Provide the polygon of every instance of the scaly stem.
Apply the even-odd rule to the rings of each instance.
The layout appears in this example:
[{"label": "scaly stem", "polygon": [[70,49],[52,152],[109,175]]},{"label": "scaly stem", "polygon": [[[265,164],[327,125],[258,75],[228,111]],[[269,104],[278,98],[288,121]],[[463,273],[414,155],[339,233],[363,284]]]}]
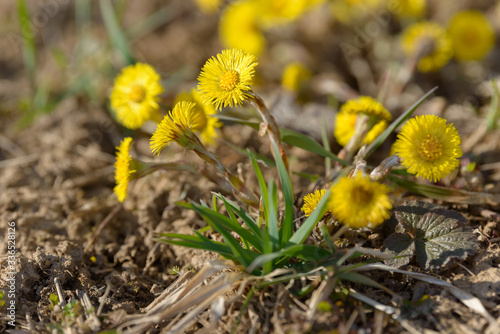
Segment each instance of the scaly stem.
[{"label": "scaly stem", "polygon": [[[274,142],[279,149],[281,157],[286,167],[287,171],[289,171],[288,159],[285,151],[282,145],[281,141],[280,132],[278,127],[274,118],[265,104],[263,100],[259,96],[252,92],[248,92],[251,98],[247,100],[251,103],[260,114],[262,118],[263,122],[261,125],[261,130],[267,130],[271,141]],[[272,147],[271,143],[271,152],[273,152]]]}]

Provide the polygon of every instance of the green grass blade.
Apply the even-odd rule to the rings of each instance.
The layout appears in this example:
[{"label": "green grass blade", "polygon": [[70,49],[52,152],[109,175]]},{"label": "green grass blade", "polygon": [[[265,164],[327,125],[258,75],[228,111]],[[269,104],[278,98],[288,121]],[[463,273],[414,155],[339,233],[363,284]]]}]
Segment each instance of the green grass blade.
[{"label": "green grass blade", "polygon": [[272,253],[267,254],[263,254],[257,257],[251,264],[248,268],[250,272],[254,270],[259,267],[264,267],[268,263],[270,263],[276,259],[281,259],[277,262],[284,264],[288,262],[284,260],[294,257],[309,261],[319,261],[332,254],[329,251],[323,248],[317,246],[309,245],[292,245]]},{"label": "green grass blade", "polygon": [[282,141],[286,143],[320,155],[329,158],[338,162],[344,165],[349,165],[346,161],[339,158],[334,154],[326,149],[320,144],[311,137],[289,129],[280,128],[281,137]]},{"label": "green grass blade", "polygon": [[285,208],[283,219],[281,222],[281,227],[279,231],[280,239],[280,248],[287,244],[288,241],[292,235],[293,231],[294,221],[294,200],[292,182],[289,174],[282,159],[278,148],[274,142],[273,142],[272,146],[277,166],[284,200]]},{"label": "green grass blade", "polygon": [[237,214],[240,219],[245,223],[250,230],[258,239],[262,239],[262,233],[261,231],[255,222],[245,210],[244,210],[234,202],[226,198],[220,194],[215,194],[213,195],[222,200],[226,208],[227,209],[231,208],[230,209]]},{"label": "green grass blade", "polygon": [[175,233],[166,233],[160,234],[160,238],[157,239],[158,242],[168,243],[191,248],[200,249],[209,251],[216,252],[226,257],[229,257],[235,259],[231,250],[231,248],[224,244],[207,238],[195,231],[196,235],[187,235]]},{"label": "green grass blade", "polygon": [[111,40],[111,43],[115,49],[119,51],[127,64],[129,65],[134,63],[136,61],[134,59],[126,37],[118,22],[112,5],[110,0],[99,0],[100,9],[105,25],[106,29]]},{"label": "green grass blade", "polygon": [[209,208],[194,204],[192,209],[203,217],[213,228],[212,223],[216,224],[219,229],[216,230],[221,234],[220,228],[224,228],[226,230],[232,231],[239,235],[243,239],[247,241],[254,246],[257,250],[261,252],[263,251],[260,239],[255,236],[249,231],[244,228],[237,222],[236,217],[232,216],[236,219],[233,220],[219,213],[214,211]]},{"label": "green grass blade", "polygon": [[328,189],[316,208],[311,214],[303,223],[297,231],[293,235],[289,240],[288,245],[294,245],[302,244],[310,234],[313,229],[319,220],[323,217],[327,210],[327,204],[331,193],[331,189]]},{"label": "green grass blade", "polygon": [[385,131],[376,138],[368,147],[364,156],[365,160],[385,141],[393,131],[409,118],[411,117],[413,113],[432,93],[439,88],[436,86],[428,92],[421,98],[416,102],[407,110],[402,114],[385,129]]},{"label": "green grass blade", "polygon": [[486,121],[486,126],[489,131],[496,129],[500,115],[500,93],[498,88],[498,84],[494,78],[491,82],[492,86],[492,90],[493,90],[489,109]]},{"label": "green grass blade", "polygon": [[278,225],[278,199],[277,190],[275,182],[271,179],[268,185],[269,197],[268,208],[266,218],[266,228],[267,228],[270,241],[272,244],[272,251],[275,251],[281,248],[280,245],[280,233]]},{"label": "green grass blade", "polygon": [[36,89],[36,47],[34,38],[35,32],[31,28],[31,19],[26,4],[24,0],[18,0],[17,4],[18,6],[18,18],[20,23],[20,27],[22,35],[23,55],[23,59],[25,67],[30,79],[31,88]]},{"label": "green grass blade", "polygon": [[[213,230],[221,234],[224,240],[226,245],[230,247],[233,255],[243,266],[247,267],[253,260],[253,259],[259,255],[258,253],[245,249],[240,245],[240,243],[222,223],[221,225],[221,221],[215,218],[215,219],[209,214],[204,213],[203,207],[194,205],[194,209],[197,213],[201,215],[205,222],[211,226]],[[246,232],[251,235],[247,230]]]}]

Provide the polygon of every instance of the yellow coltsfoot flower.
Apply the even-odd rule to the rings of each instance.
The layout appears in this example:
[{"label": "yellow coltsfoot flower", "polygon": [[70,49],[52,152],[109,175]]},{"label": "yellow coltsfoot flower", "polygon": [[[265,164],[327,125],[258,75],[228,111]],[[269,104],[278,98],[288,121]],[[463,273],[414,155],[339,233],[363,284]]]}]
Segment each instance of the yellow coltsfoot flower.
[{"label": "yellow coltsfoot flower", "polygon": [[309,194],[304,197],[304,204],[301,209],[305,214],[306,217],[310,216],[310,214],[314,211],[321,200],[326,193],[326,190],[322,189],[319,189],[314,192]]},{"label": "yellow coltsfoot flower", "polygon": [[116,112],[117,120],[126,127],[132,129],[136,129],[142,126],[144,122],[158,116],[159,104],[158,106],[159,96],[163,91],[160,81],[160,77],[156,72],[153,67],[147,64],[138,63],[124,68],[120,74],[115,80],[113,88],[110,97],[112,109]]},{"label": "yellow coltsfoot flower", "polygon": [[358,98],[350,100],[343,104],[339,112],[336,117],[334,135],[338,143],[345,147],[354,134],[356,124],[358,115],[362,114],[368,116],[371,120],[370,129],[364,139],[363,144],[369,144],[381,134],[392,120],[391,114],[385,109],[381,103],[370,97],[366,96],[362,96]]},{"label": "yellow coltsfoot flower", "polygon": [[195,103],[185,101],[181,101],[175,105],[172,111],[171,110],[158,125],[150,140],[150,146],[152,153],[158,155],[164,147],[175,141],[180,145],[186,148],[191,148],[194,139],[197,139],[193,133],[193,129],[200,128],[200,117],[196,118]]},{"label": "yellow coltsfoot flower", "polygon": [[435,182],[448,175],[458,167],[460,162],[459,159],[462,155],[461,143],[461,139],[455,127],[451,124],[447,124],[445,119],[432,115],[422,115],[409,120],[402,128],[393,147],[394,152],[401,158],[403,167],[406,167],[408,172]]},{"label": "yellow coltsfoot flower", "polygon": [[237,48],[254,55],[258,56],[262,53],[266,46],[266,40],[257,22],[260,12],[258,5],[254,0],[242,0],[233,2],[226,7],[221,16],[219,23],[219,33],[221,41],[226,48]]},{"label": "yellow coltsfoot flower", "polygon": [[421,22],[409,26],[403,33],[401,42],[404,53],[409,56],[414,56],[418,58],[417,66],[420,72],[425,72],[434,71],[446,65],[452,57],[453,53],[452,43],[445,29],[437,23],[429,22]]},{"label": "yellow coltsfoot flower", "polygon": [[285,68],[283,72],[282,79],[282,87],[289,91],[293,92],[297,92],[303,84],[309,80],[311,76],[311,72],[302,64],[298,62],[289,63]]},{"label": "yellow coltsfoot flower", "polygon": [[133,160],[129,153],[132,142],[132,137],[126,137],[121,141],[120,146],[116,147],[117,151],[116,155],[115,170],[115,179],[116,185],[114,188],[114,192],[118,198],[119,201],[122,202],[127,198],[127,194],[128,184],[130,180],[131,175],[137,171],[133,169],[132,164]]},{"label": "yellow coltsfoot flower", "polygon": [[453,44],[455,56],[458,60],[480,60],[491,50],[495,43],[495,33],[491,24],[484,16],[481,12],[473,10],[458,12],[452,19],[449,26],[448,31]]},{"label": "yellow coltsfoot flower", "polygon": [[371,181],[368,176],[360,173],[353,177],[344,177],[337,182],[332,188],[331,196],[329,200],[328,209],[341,223],[353,228],[370,227],[374,227],[380,224],[390,217],[390,211],[392,208],[392,203],[388,195],[390,188],[385,185],[377,182]]},{"label": "yellow coltsfoot flower", "polygon": [[222,126],[222,124],[216,116],[217,112],[212,104],[208,104],[204,102],[196,89],[193,89],[189,92],[181,93],[176,99],[175,103],[182,101],[186,101],[195,103],[195,117],[193,130],[200,133],[200,136],[203,143],[208,144],[213,144],[218,136],[216,129]]},{"label": "yellow coltsfoot flower", "polygon": [[206,62],[198,78],[198,90],[205,103],[213,103],[217,110],[227,106],[231,107],[241,105],[246,99],[250,98],[251,85],[255,70],[255,66],[257,65],[255,56],[247,53],[239,49],[229,49],[223,51],[215,57],[213,57]]}]

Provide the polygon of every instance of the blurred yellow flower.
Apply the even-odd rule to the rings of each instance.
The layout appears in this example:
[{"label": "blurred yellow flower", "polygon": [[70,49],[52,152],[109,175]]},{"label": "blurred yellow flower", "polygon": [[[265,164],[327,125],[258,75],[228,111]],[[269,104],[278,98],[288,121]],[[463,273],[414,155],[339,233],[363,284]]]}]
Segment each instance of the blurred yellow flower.
[{"label": "blurred yellow flower", "polygon": [[445,29],[437,23],[429,22],[415,23],[404,30],[401,42],[404,53],[409,56],[414,56],[418,58],[417,66],[420,72],[425,72],[434,71],[442,67],[448,63],[453,54],[452,43]]},{"label": "blurred yellow flower", "polygon": [[122,202],[127,198],[127,194],[128,184],[130,180],[130,175],[137,171],[131,169],[132,159],[129,153],[130,148],[132,141],[132,137],[126,137],[121,141],[120,146],[116,147],[117,151],[116,155],[115,170],[115,181],[116,185],[114,188],[114,192],[118,198],[119,201]]},{"label": "blurred yellow flower", "polygon": [[200,9],[206,13],[211,14],[216,13],[219,8],[220,8],[222,4],[222,0],[195,0],[195,2]]},{"label": "blurred yellow flower", "polygon": [[259,16],[258,16],[260,25],[265,29],[271,28],[292,22],[297,19],[300,15],[304,13],[307,8],[307,0],[254,0],[259,9]]},{"label": "blurred yellow flower", "polygon": [[346,146],[354,133],[358,114],[363,114],[368,116],[371,118],[370,129],[364,139],[363,144],[369,144],[381,134],[392,120],[392,116],[379,102],[368,96],[362,96],[356,99],[350,100],[343,104],[336,116],[334,135],[338,143],[343,146]]},{"label": "blurred yellow flower", "polygon": [[484,16],[481,12],[473,10],[458,12],[452,19],[449,25],[448,31],[453,44],[455,56],[458,60],[480,60],[492,49],[495,43],[495,33],[491,24]]},{"label": "blurred yellow flower", "polygon": [[217,57],[213,57],[206,62],[198,78],[198,90],[202,98],[205,103],[213,103],[217,110],[227,106],[235,106],[240,105],[251,96],[247,93],[251,90],[252,79],[254,75],[256,63],[256,58],[251,54],[245,52],[239,49],[227,49],[218,54]]},{"label": "blurred yellow flower", "polygon": [[337,182],[332,188],[332,192],[329,202],[329,211],[332,212],[336,219],[348,226],[353,228],[370,227],[374,227],[382,223],[391,216],[389,210],[392,210],[392,203],[388,195],[390,190],[388,186],[377,182],[371,181],[367,175],[358,174],[352,178],[344,177]]},{"label": "blurred yellow flower", "polygon": [[262,53],[266,45],[266,40],[257,24],[257,18],[259,14],[259,8],[257,3],[253,0],[243,0],[230,3],[223,12],[219,22],[219,34],[223,45],[228,48],[236,48],[258,56]]},{"label": "blurred yellow flower", "polygon": [[371,13],[375,10],[381,8],[385,0],[331,0],[330,10],[334,18],[344,24],[349,25],[353,25],[358,23],[365,18]]},{"label": "blurred yellow flower", "polygon": [[394,11],[397,13],[396,15],[401,18],[406,19],[417,19],[423,17],[426,11],[427,7],[426,0],[399,0],[391,2],[395,5]]},{"label": "blurred yellow flower", "polygon": [[406,123],[401,129],[396,141],[393,146],[395,153],[401,158],[403,167],[406,167],[408,172],[435,182],[446,176],[456,169],[459,165],[459,159],[462,155],[461,143],[461,139],[455,127],[451,124],[447,124],[445,119],[432,115],[422,115],[409,120]]},{"label": "blurred yellow flower", "polygon": [[200,119],[196,117],[195,103],[185,101],[181,101],[175,105],[172,111],[171,110],[158,125],[150,140],[150,147],[153,154],[159,154],[164,147],[170,145],[170,143],[174,141],[184,147],[189,148],[192,143],[192,137],[189,135],[193,134],[192,129],[200,127]]},{"label": "blurred yellow flower", "polygon": [[138,63],[124,68],[120,74],[115,80],[113,88],[110,96],[112,109],[116,112],[117,120],[127,128],[134,129],[141,127],[144,122],[158,116],[158,111],[159,107],[158,103],[159,99],[158,95],[164,92],[160,82],[160,77],[156,72],[153,67],[147,64]]},{"label": "blurred yellow flower", "polygon": [[196,89],[193,89],[189,92],[184,92],[178,95],[174,103],[182,101],[186,101],[195,103],[195,108],[194,123],[195,125],[192,130],[199,132],[202,140],[205,144],[213,144],[218,136],[216,129],[222,126],[222,124],[216,116],[217,113],[212,104],[204,103]]},{"label": "blurred yellow flower", "polygon": [[289,63],[285,68],[283,72],[282,79],[282,86],[287,90],[295,92],[299,90],[299,89],[304,83],[310,79],[311,73],[305,66],[298,62]]},{"label": "blurred yellow flower", "polygon": [[327,191],[323,189],[319,189],[312,193],[311,193],[305,196],[303,200],[304,200],[304,204],[301,209],[305,214],[305,216],[308,216],[314,211],[326,192]]}]

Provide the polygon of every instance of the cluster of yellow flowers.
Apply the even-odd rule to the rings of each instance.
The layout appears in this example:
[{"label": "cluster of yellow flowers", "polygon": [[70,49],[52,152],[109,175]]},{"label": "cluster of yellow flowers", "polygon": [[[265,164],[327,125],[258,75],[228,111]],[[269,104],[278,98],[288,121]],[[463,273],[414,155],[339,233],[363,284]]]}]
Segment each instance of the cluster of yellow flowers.
[{"label": "cluster of yellow flowers", "polygon": [[420,22],[407,27],[403,33],[401,43],[403,51],[408,55],[418,58],[417,68],[422,72],[434,71],[446,65],[452,57],[454,55],[457,60],[464,61],[479,60],[485,57],[495,44],[495,34],[491,24],[480,11],[469,10],[458,12],[451,20],[447,29],[435,22]]},{"label": "cluster of yellow flowers", "polygon": [[[152,154],[158,154],[173,142],[194,151],[207,162],[214,163],[224,173],[229,173],[211,153],[207,151],[195,133],[199,133],[204,141],[210,143],[217,137],[215,129],[222,125],[214,115],[218,109],[228,106],[236,106],[256,98],[251,88],[256,65],[256,57],[238,49],[227,49],[205,63],[198,78],[199,83],[197,89],[179,95],[173,108],[160,122],[150,140]],[[423,115],[409,120],[402,128],[392,149],[408,172],[432,181],[438,181],[457,168],[462,154],[460,137],[455,127],[437,116]],[[373,227],[381,223],[389,217],[392,204],[389,194],[390,188],[376,180],[372,180],[363,169],[355,170],[350,177],[344,177],[333,184],[328,210],[336,219],[353,228]],[[158,76],[149,65],[138,64],[125,69],[116,80],[110,102],[117,110],[117,118],[125,124],[133,124],[135,128],[158,111],[158,93],[162,91]],[[369,144],[377,138],[392,120],[392,116],[380,103],[367,95],[345,102],[337,116],[334,134],[340,144],[346,146],[355,138],[362,144]],[[117,184],[114,190],[120,202],[126,198],[128,183],[139,168],[139,163],[129,155],[132,138],[128,137],[117,148],[117,156],[115,177]],[[325,190],[318,190],[304,198],[303,210],[307,216],[311,213],[325,194]],[[234,187],[239,189],[242,184],[238,180]]]}]

